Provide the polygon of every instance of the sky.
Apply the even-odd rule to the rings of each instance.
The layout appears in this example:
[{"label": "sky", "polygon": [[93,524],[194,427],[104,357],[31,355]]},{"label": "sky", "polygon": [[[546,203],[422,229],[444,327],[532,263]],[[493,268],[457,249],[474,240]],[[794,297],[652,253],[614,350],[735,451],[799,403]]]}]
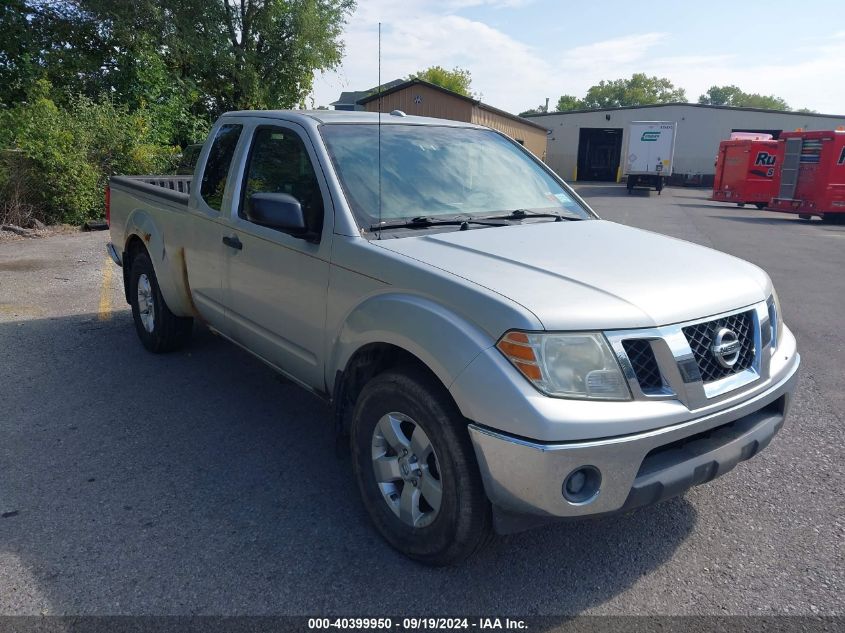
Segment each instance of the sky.
[{"label": "sky", "polygon": [[467,68],[472,76],[472,89],[485,103],[516,113],[549,101],[551,110],[562,93],[582,97],[588,88],[601,80],[628,77],[635,71],[665,77],[684,90],[692,103],[712,85],[734,84],[747,92],[778,95],[794,108],[807,107],[822,113],[845,114],[845,0],[766,1],[752,0],[666,0],[655,2],[513,0],[358,0],[358,7],[347,23],[343,37],[346,52],[340,69],[316,75],[310,106],[329,105],[344,90],[364,90],[378,85],[378,22],[382,23],[382,82],[400,78],[433,65]]}]

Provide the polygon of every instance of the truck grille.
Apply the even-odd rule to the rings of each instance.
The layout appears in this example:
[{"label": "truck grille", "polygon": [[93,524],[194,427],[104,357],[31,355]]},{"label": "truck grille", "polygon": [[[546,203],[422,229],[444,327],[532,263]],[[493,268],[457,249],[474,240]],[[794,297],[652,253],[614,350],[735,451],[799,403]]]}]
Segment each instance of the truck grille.
[{"label": "truck grille", "polygon": [[623,341],[623,347],[628,357],[641,389],[645,393],[653,392],[661,390],[663,386],[663,382],[657,362],[650,343],[647,339],[631,339]]},{"label": "truck grille", "polygon": [[[755,358],[754,334],[752,313],[751,311],[685,327],[682,330],[687,339],[704,382],[711,382],[744,371],[752,366]],[[714,336],[723,327],[729,328],[735,333],[740,343],[740,349],[738,359],[732,367],[726,368],[718,363],[711,350]]]}]

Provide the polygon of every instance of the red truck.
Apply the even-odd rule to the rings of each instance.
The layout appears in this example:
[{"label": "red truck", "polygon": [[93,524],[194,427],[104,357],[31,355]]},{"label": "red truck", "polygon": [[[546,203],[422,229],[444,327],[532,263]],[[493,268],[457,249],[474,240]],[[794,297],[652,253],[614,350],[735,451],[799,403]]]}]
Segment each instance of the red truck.
[{"label": "red truck", "polygon": [[809,219],[815,215],[828,222],[835,223],[845,222],[845,130],[830,131],[804,131],[788,132],[781,135],[783,146],[783,157],[778,190],[768,206],[773,210],[798,214],[803,219]]},{"label": "red truck", "polygon": [[738,205],[753,204],[759,209],[765,208],[773,197],[777,195],[778,169],[782,160],[782,143],[772,139],[763,140],[746,138],[725,140],[720,143],[716,164],[712,200],[724,202],[732,202]]}]

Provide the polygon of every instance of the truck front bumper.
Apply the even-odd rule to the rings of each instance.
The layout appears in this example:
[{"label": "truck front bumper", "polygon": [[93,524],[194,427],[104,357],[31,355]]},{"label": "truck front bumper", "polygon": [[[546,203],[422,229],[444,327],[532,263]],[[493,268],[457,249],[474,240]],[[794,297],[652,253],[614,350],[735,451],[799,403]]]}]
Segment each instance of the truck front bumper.
[{"label": "truck front bumper", "polygon": [[[680,494],[691,487],[711,480],[731,470],[736,464],[753,456],[765,447],[783,425],[797,379],[799,358],[796,352],[785,371],[765,389],[732,406],[689,421],[642,432],[596,440],[549,443],[532,441],[475,424],[469,427],[487,494],[496,509],[497,532],[510,532],[526,527],[520,517],[551,518],[588,516],[626,511]],[[566,491],[567,482],[573,474],[578,480]],[[570,493],[583,484],[577,495]]]}]

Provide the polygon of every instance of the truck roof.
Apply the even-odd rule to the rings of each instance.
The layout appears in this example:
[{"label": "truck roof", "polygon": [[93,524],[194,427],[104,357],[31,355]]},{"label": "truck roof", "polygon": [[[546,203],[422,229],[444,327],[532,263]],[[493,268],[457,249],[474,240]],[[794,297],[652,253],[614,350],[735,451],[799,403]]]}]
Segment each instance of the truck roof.
[{"label": "truck roof", "polygon": [[[378,123],[379,113],[364,111],[312,110],[248,110],[228,112],[221,117],[255,117],[293,121],[302,123],[315,121],[320,124]],[[444,119],[407,115],[401,116],[382,112],[381,121],[382,125],[391,124],[422,125],[479,128],[483,127],[471,123]]]}]

